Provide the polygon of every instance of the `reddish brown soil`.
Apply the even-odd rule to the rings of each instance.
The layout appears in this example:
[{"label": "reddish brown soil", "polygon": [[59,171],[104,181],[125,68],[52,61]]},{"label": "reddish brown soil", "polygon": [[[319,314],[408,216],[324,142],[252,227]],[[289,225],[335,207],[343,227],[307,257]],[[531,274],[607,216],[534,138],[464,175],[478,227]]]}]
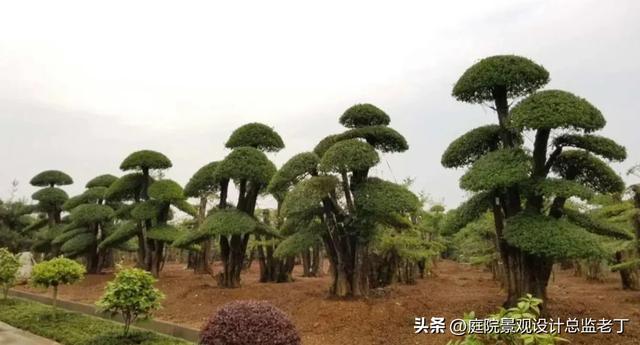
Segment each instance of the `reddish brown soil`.
[{"label": "reddish brown soil", "polygon": [[[301,333],[304,345],[338,345],[367,344],[384,345],[423,344],[444,345],[451,337],[443,335],[414,334],[413,324],[415,316],[442,316],[449,319],[461,317],[464,312],[473,310],[478,315],[485,315],[498,308],[504,297],[498,285],[492,281],[489,273],[450,261],[442,261],[435,270],[435,275],[412,286],[393,286],[385,296],[353,301],[340,301],[327,298],[327,288],[330,283],[330,277],[314,278],[298,278],[299,272],[295,272],[296,282],[283,284],[258,284],[257,266],[243,275],[243,287],[238,289],[219,289],[209,275],[195,275],[178,264],[168,265],[162,273],[158,286],[167,296],[162,310],[157,313],[156,318],[198,328],[220,306],[228,301],[249,299],[268,300],[291,315],[294,322]],[[549,295],[549,311],[553,317],[568,318],[631,318],[623,335],[565,335],[573,344],[606,345],[623,345],[640,344],[640,292],[623,291],[620,287],[618,277],[613,274],[603,283],[588,282],[583,278],[573,276],[571,271],[558,271],[550,284]],[[60,289],[61,299],[92,303],[102,294],[105,282],[112,278],[112,274],[88,276],[84,281],[74,286],[65,286]],[[19,287],[25,290],[44,293],[42,289]]]}]

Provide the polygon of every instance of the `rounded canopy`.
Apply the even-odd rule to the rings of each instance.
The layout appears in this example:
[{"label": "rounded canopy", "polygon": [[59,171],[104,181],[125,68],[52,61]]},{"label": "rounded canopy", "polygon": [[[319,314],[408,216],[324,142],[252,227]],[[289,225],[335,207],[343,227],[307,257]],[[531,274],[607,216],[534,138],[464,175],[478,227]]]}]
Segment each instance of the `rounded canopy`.
[{"label": "rounded canopy", "polygon": [[142,151],[137,151],[129,155],[120,165],[120,169],[126,171],[126,170],[145,169],[166,169],[171,167],[172,165],[171,161],[162,153],[150,150],[140,150]]},{"label": "rounded canopy", "polygon": [[185,199],[182,188],[179,184],[172,180],[165,179],[154,182],[149,188],[148,192],[150,197],[157,200],[167,202],[171,202]]},{"label": "rounded canopy", "polygon": [[357,139],[349,139],[337,143],[327,150],[320,162],[320,169],[327,172],[331,171],[340,172],[364,170],[376,165],[379,161],[379,156],[373,147],[365,142]]},{"label": "rounded canopy", "polygon": [[72,178],[67,174],[61,171],[57,170],[48,170],[40,173],[35,176],[30,180],[30,184],[34,186],[44,187],[48,186],[52,187],[56,185],[68,185],[73,183]]},{"label": "rounded canopy", "polygon": [[258,123],[249,123],[237,128],[231,135],[225,145],[228,148],[232,149],[240,147],[252,147],[262,151],[271,152],[276,152],[285,147],[283,141],[279,134],[270,127],[264,124]]},{"label": "rounded canopy", "polygon": [[217,169],[220,178],[225,178],[237,180],[246,180],[267,185],[276,170],[275,166],[267,157],[264,153],[255,148],[249,147],[240,147],[235,149],[220,162]]},{"label": "rounded canopy", "polygon": [[385,112],[373,105],[368,103],[366,104],[357,104],[347,109],[339,119],[340,123],[346,127],[351,128],[358,128],[379,125],[388,125],[390,122],[390,118]]},{"label": "rounded canopy", "polygon": [[606,122],[601,112],[587,101],[568,92],[559,90],[545,90],[533,94],[522,101],[511,110],[511,126],[520,129],[545,129],[564,128],[581,129],[587,131],[592,131],[600,129],[606,124]]},{"label": "rounded canopy", "polygon": [[454,86],[452,93],[454,97],[460,101],[472,103],[481,103],[494,100],[494,91],[505,90],[508,98],[512,98],[526,95],[538,89],[548,83],[549,79],[549,73],[541,66],[526,58],[513,55],[500,55],[485,58],[467,69]]},{"label": "rounded canopy", "polygon": [[216,172],[219,162],[215,161],[207,164],[199,169],[189,180],[184,189],[185,195],[191,197],[198,197],[205,193],[215,191],[219,186],[219,179]]},{"label": "rounded canopy", "polygon": [[101,187],[108,187],[119,178],[115,176],[110,174],[103,174],[105,175],[100,175],[92,179],[86,184],[86,188]]}]

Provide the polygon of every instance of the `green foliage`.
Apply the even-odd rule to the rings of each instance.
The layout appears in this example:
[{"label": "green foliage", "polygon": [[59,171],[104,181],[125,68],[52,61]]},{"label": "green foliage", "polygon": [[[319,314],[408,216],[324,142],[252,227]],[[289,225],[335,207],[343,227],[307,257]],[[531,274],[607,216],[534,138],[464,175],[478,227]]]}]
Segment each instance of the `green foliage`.
[{"label": "green foliage", "polygon": [[253,232],[256,226],[256,221],[250,216],[243,212],[233,209],[223,209],[219,210],[216,210],[209,216],[205,220],[199,230],[206,231],[213,235],[220,235],[227,236],[245,234]]},{"label": "green foliage", "polygon": [[86,187],[86,188],[101,187],[105,187],[107,188],[119,178],[115,176],[110,174],[104,174],[96,177],[87,182]]},{"label": "green foliage", "polygon": [[185,200],[177,200],[173,202],[172,201],[172,205],[191,216],[196,217],[198,213],[198,211],[195,207]]},{"label": "green foliage", "polygon": [[86,233],[88,231],[87,228],[74,228],[76,229],[72,229],[66,230],[61,234],[54,238],[51,242],[52,244],[56,245],[60,245],[80,234]]},{"label": "green foliage", "polygon": [[512,108],[510,118],[512,127],[519,129],[552,129],[556,128],[575,129],[579,129],[587,131],[594,131],[600,129],[605,126],[606,122],[600,111],[584,99],[565,91],[555,90],[544,90],[533,94],[522,101]]},{"label": "green foliage", "polygon": [[625,229],[605,221],[600,220],[578,211],[565,208],[564,212],[569,221],[590,232],[595,234],[618,239],[627,240],[633,240],[634,236]]},{"label": "green foliage", "polygon": [[434,241],[426,241],[417,230],[410,230],[399,232],[396,229],[385,227],[381,229],[383,230],[376,233],[377,236],[373,242],[373,251],[384,256],[393,253],[397,255],[402,259],[407,260],[414,263],[425,259],[429,259],[439,254],[442,248],[438,242]]},{"label": "green foliage", "polygon": [[30,180],[30,184],[34,186],[45,187],[49,186],[62,185],[68,185],[73,183],[72,178],[64,172],[56,170],[48,170],[40,173],[35,176]]},{"label": "green foliage", "polygon": [[569,222],[565,220],[527,212],[522,212],[517,215],[507,219],[504,233],[504,237],[507,242],[530,254],[557,259],[585,258],[589,257],[600,258],[605,254],[599,243],[600,239]]},{"label": "green foliage", "polygon": [[148,238],[160,241],[172,243],[180,237],[181,233],[179,229],[174,226],[166,224],[158,225],[153,227],[149,229],[146,233],[147,238]]},{"label": "green foliage", "polygon": [[99,204],[83,204],[74,208],[70,215],[70,218],[73,223],[80,226],[87,225],[94,223],[103,222],[113,218],[114,212],[112,208],[108,206]]},{"label": "green foliage", "polygon": [[[145,176],[141,173],[131,173],[120,177],[119,179],[114,182],[109,186],[105,195],[108,200],[133,200],[140,197],[144,184]],[[148,184],[152,184],[153,179],[149,177],[148,180]]]},{"label": "green foliage", "polygon": [[199,169],[189,180],[184,189],[184,194],[188,197],[199,197],[205,194],[214,192],[219,188],[220,182],[217,173],[217,167],[219,162],[215,161],[207,164]]},{"label": "green foliage", "polygon": [[402,135],[390,127],[382,126],[372,126],[368,127],[357,128],[346,131],[341,135],[343,140],[358,138],[364,139],[365,141],[376,149],[386,153],[389,152],[403,152],[409,149],[407,141]]},{"label": "green foliage", "polygon": [[389,127],[383,126],[371,126],[348,130],[341,134],[331,135],[326,137],[319,142],[314,149],[314,152],[321,158],[329,148],[338,142],[351,139],[359,138],[363,139],[374,148],[383,152],[402,152],[408,150],[408,144],[405,138],[396,131]]},{"label": "green foliage", "polygon": [[166,169],[172,167],[171,161],[162,153],[150,150],[141,150],[133,153],[124,159],[120,166],[120,169],[125,171],[130,170],[161,169]]},{"label": "green foliage", "polygon": [[460,205],[459,207],[448,212],[445,218],[443,226],[443,232],[446,234],[451,234],[459,230],[479,218],[488,210],[492,207],[492,200],[495,196],[491,193],[487,192],[481,192],[474,195]]},{"label": "green foliage", "polygon": [[329,148],[322,158],[319,166],[320,170],[327,172],[337,172],[360,171],[368,169],[376,165],[379,161],[379,156],[372,146],[364,142],[357,139],[348,139],[335,144]]},{"label": "green foliage", "polygon": [[473,163],[487,153],[496,150],[500,147],[500,136],[501,128],[497,125],[486,125],[474,129],[464,134],[456,139],[448,146],[441,159],[441,163],[444,167],[451,168],[466,166]]},{"label": "green foliage", "polygon": [[63,190],[59,188],[53,187],[46,187],[34,193],[32,196],[33,199],[39,201],[38,207],[43,211],[59,209],[64,203],[68,198],[68,194]]},{"label": "green foliage", "polygon": [[62,252],[66,255],[70,257],[74,257],[81,254],[85,253],[90,247],[96,244],[96,237],[94,234],[85,232],[77,235],[65,242],[60,248]]},{"label": "green foliage", "polygon": [[52,286],[56,287],[63,284],[73,284],[82,279],[85,273],[84,267],[75,261],[61,257],[53,259],[36,264],[33,268],[31,279],[31,283],[36,286],[41,286],[47,288]]},{"label": "green foliage", "polygon": [[560,154],[552,167],[553,171],[562,177],[570,180],[574,180],[600,193],[611,193],[622,192],[624,189],[624,183],[620,176],[610,167],[600,159],[585,151],[579,150],[564,151]]},{"label": "green foliage", "polygon": [[284,146],[282,138],[269,126],[259,123],[249,123],[237,128],[231,135],[225,145],[225,147],[232,149],[243,147],[251,147],[262,151],[271,152],[276,152],[281,150]]},{"label": "green foliage", "polygon": [[[500,331],[496,333],[480,334],[467,334],[463,340],[449,341],[446,345],[494,345],[498,344],[509,345],[555,345],[561,343],[566,343],[570,342],[554,333],[536,333],[534,328],[540,315],[540,312],[543,301],[528,294],[519,299],[515,307],[507,309],[501,308],[497,313],[489,315],[487,319],[497,321]],[[504,320],[531,320],[532,327],[529,331],[525,330],[513,332],[500,332],[503,327],[509,327]],[[464,319],[469,327],[469,321],[476,318],[475,313],[472,312],[464,315]],[[512,327],[514,321],[510,321]]]},{"label": "green foliage", "polygon": [[618,144],[614,141],[608,138],[596,135],[563,134],[554,139],[554,146],[568,146],[583,149],[607,159],[615,161],[621,161],[625,160],[627,155],[625,147]]},{"label": "green foliage", "polygon": [[314,152],[304,152],[296,155],[291,158],[275,173],[270,182],[267,190],[272,193],[277,193],[286,191],[304,177],[309,174],[317,174],[317,167],[320,161],[319,157]]},{"label": "green foliage", "polygon": [[279,243],[274,253],[275,256],[279,258],[285,258],[295,256],[314,246],[322,243],[322,239],[319,233],[310,229],[306,229],[297,232],[289,236]]},{"label": "green foliage", "polygon": [[403,186],[376,178],[369,178],[363,183],[358,185],[354,193],[354,201],[359,213],[361,212],[371,217],[384,219],[392,215],[407,214],[416,211],[421,205],[421,203],[416,195]]},{"label": "green foliage", "polygon": [[135,330],[126,337],[122,337],[122,326],[114,322],[82,314],[69,312],[60,312],[57,318],[51,318],[51,307],[38,303],[20,299],[12,299],[1,303],[0,321],[22,329],[29,332],[52,340],[63,345],[186,345],[192,343],[147,331]]},{"label": "green foliage", "polygon": [[8,291],[14,284],[16,279],[16,275],[18,270],[20,266],[18,259],[10,252],[5,248],[0,248],[0,288],[2,292],[3,299],[6,300]]},{"label": "green foliage", "polygon": [[152,200],[147,200],[138,204],[132,209],[131,214],[132,218],[140,221],[145,220],[150,220],[158,218],[163,208],[166,207],[166,204],[160,201],[151,199]]},{"label": "green foliage", "polygon": [[232,179],[236,181],[245,180],[265,185],[268,184],[271,178],[275,173],[276,169],[274,164],[270,161],[264,153],[255,148],[249,147],[239,147],[235,149],[221,161],[217,168],[219,176],[222,178]]},{"label": "green foliage", "polygon": [[290,217],[302,217],[315,216],[320,206],[322,199],[326,197],[335,190],[339,180],[333,176],[315,176],[298,183],[287,195],[283,203],[282,209],[283,215]]},{"label": "green foliage", "polygon": [[179,184],[172,180],[167,179],[163,179],[155,182],[149,186],[148,193],[150,197],[156,200],[167,202],[171,203],[180,200],[184,200],[185,198],[182,188]]},{"label": "green foliage", "polygon": [[199,230],[193,231],[184,232],[171,244],[175,247],[179,248],[188,249],[195,244],[203,241],[214,236],[206,230],[197,229]]},{"label": "green foliage", "polygon": [[339,122],[346,127],[351,128],[357,128],[380,125],[387,126],[390,122],[390,118],[384,111],[371,104],[357,104],[347,109],[340,118]]},{"label": "green foliage", "polygon": [[589,200],[594,194],[592,190],[577,182],[563,179],[553,178],[546,178],[533,183],[533,190],[539,195],[565,197],[563,198],[578,197],[584,200]]},{"label": "green foliage", "polygon": [[117,228],[100,243],[98,247],[101,250],[123,243],[127,241],[131,238],[139,234],[140,230],[136,222],[132,221],[129,221],[118,224]]},{"label": "green foliage", "polygon": [[96,304],[102,311],[112,313],[112,315],[121,314],[125,322],[124,336],[128,334],[130,325],[138,319],[145,319],[151,316],[154,311],[160,308],[160,303],[164,296],[159,290],[154,287],[156,280],[149,272],[134,268],[129,269],[123,269],[118,272],[113,280],[107,284],[104,294]]},{"label": "green foliage", "polygon": [[476,265],[490,265],[498,256],[494,242],[496,236],[495,229],[494,220],[491,214],[487,212],[478,219],[467,224],[452,236],[452,255],[456,260]]},{"label": "green foliage", "polygon": [[518,183],[525,181],[529,176],[531,165],[531,158],[523,150],[509,148],[490,152],[478,159],[465,174],[461,177],[460,186],[466,190],[475,191],[504,189]]},{"label": "green foliage", "polygon": [[467,69],[454,86],[452,94],[457,100],[470,103],[481,103],[494,100],[494,92],[498,90],[505,90],[508,98],[514,98],[524,96],[540,88],[549,82],[549,73],[541,66],[526,58],[512,55],[499,55],[485,58]]}]

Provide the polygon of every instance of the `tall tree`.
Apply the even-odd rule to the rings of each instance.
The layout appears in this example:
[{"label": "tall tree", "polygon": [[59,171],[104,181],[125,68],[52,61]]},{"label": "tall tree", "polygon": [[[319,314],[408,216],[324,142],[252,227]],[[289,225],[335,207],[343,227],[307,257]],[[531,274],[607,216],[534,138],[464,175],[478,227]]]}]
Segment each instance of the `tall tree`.
[{"label": "tall tree", "polygon": [[[196,228],[202,225],[207,214],[207,209],[208,201],[218,193],[220,186],[220,182],[216,175],[216,169],[219,162],[212,162],[200,168],[190,179],[186,185],[184,190],[185,196],[199,199],[199,204],[197,217]],[[211,251],[212,247],[211,240],[207,239],[201,243],[201,251],[190,251],[190,265],[193,261],[193,268],[196,273],[212,273],[210,267],[210,260],[212,255]]]},{"label": "tall tree", "polygon": [[70,222],[64,226],[62,233],[55,238],[52,243],[61,246],[61,251],[68,257],[85,256],[86,272],[93,274],[98,273],[104,268],[106,251],[98,252],[98,244],[106,238],[111,225],[111,221],[114,216],[114,211],[111,205],[105,204],[107,188],[118,179],[112,175],[106,174],[98,176],[87,183],[85,192],[69,199],[63,204],[63,209],[70,213]]},{"label": "tall tree", "polygon": [[[420,207],[419,199],[403,186],[377,178],[368,176],[370,169],[380,161],[377,150],[384,152],[398,152],[407,150],[408,146],[404,138],[388,126],[390,119],[386,113],[371,104],[358,104],[346,110],[339,121],[349,129],[343,133],[329,136],[322,140],[311,153],[304,153],[293,157],[281,170],[282,180],[278,182],[280,191],[287,194],[282,207],[285,220],[301,230],[297,234],[300,241],[309,236],[321,236],[332,267],[333,282],[330,291],[334,296],[342,297],[367,295],[369,290],[369,246],[380,226],[390,226],[400,229],[413,227],[408,215]],[[319,223],[323,226],[312,226]]]},{"label": "tall tree", "polygon": [[[192,243],[201,242],[216,236],[219,238],[220,252],[224,270],[218,275],[218,284],[222,287],[231,288],[240,287],[240,276],[245,258],[249,240],[252,234],[268,234],[277,235],[254,216],[257,200],[261,193],[264,193],[269,182],[276,169],[264,152],[277,152],[283,148],[284,144],[281,138],[272,128],[260,123],[249,123],[238,128],[232,133],[225,146],[232,150],[223,160],[219,161],[215,168],[214,180],[218,181],[220,197],[218,205],[204,221],[197,232],[187,234],[173,243],[177,246],[184,246]],[[228,202],[229,184],[232,180],[238,188],[238,202],[234,205]]]},{"label": "tall tree", "polygon": [[[461,188],[477,193],[459,208],[462,226],[490,209],[493,213],[501,259],[504,265],[508,292],[506,305],[514,305],[518,298],[528,293],[544,299],[549,278],[554,261],[561,258],[601,255],[598,239],[591,232],[601,235],[627,237],[628,234],[603,232],[580,224],[568,216],[564,206],[569,197],[588,199],[594,191],[605,193],[622,191],[624,185],[620,177],[600,158],[619,161],[626,157],[625,149],[608,138],[589,134],[604,127],[606,122],[600,111],[585,100],[566,91],[554,90],[537,91],[549,81],[549,74],[543,67],[523,57],[507,55],[485,58],[469,68],[453,87],[453,96],[460,101],[479,104],[487,103],[497,114],[498,125],[483,126],[472,130],[452,142],[442,157],[442,164],[449,168],[470,166],[460,181]],[[531,150],[526,149],[522,139],[525,131],[532,131],[535,136]],[[521,98],[525,98],[512,108],[511,104]]]},{"label": "tall tree", "polygon": [[36,210],[47,215],[39,221],[32,224],[28,227],[28,231],[40,229],[36,236],[36,241],[33,248],[35,251],[44,252],[51,256],[57,255],[58,250],[57,246],[52,245],[52,241],[62,230],[62,207],[64,203],[69,198],[67,193],[56,186],[68,185],[73,183],[72,178],[64,172],[56,170],[47,170],[38,174],[31,179],[30,184],[39,187],[44,187],[32,195],[32,198],[37,201]]}]

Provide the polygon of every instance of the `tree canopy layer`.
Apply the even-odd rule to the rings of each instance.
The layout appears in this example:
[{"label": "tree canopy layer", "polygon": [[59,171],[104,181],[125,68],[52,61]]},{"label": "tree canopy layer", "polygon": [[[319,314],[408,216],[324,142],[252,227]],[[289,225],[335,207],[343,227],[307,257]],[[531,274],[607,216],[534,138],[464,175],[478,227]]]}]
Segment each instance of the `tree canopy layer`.
[{"label": "tree canopy layer", "polygon": [[48,186],[52,187],[58,185],[68,185],[73,183],[72,178],[64,172],[57,170],[48,170],[40,173],[35,176],[30,180],[30,184],[34,186],[44,187]]},{"label": "tree canopy layer", "polygon": [[494,100],[497,92],[503,91],[508,98],[513,98],[525,96],[545,85],[549,82],[549,73],[541,66],[526,58],[513,55],[499,55],[482,59],[465,71],[454,86],[452,94],[457,100],[472,103],[482,103]]},{"label": "tree canopy layer", "polygon": [[344,126],[350,128],[357,128],[380,125],[387,126],[390,122],[390,117],[382,110],[371,104],[357,104],[352,106],[345,111],[339,119],[339,122]]},{"label": "tree canopy layer", "polygon": [[252,147],[259,150],[269,152],[277,152],[284,148],[284,144],[282,139],[278,133],[268,126],[260,123],[249,123],[237,128],[231,135],[225,145],[228,148],[233,149],[241,147]]},{"label": "tree canopy layer", "polygon": [[142,151],[137,151],[131,154],[124,159],[120,166],[120,169],[125,171],[130,170],[160,169],[166,169],[172,167],[171,161],[162,153],[150,150],[140,150]]}]

